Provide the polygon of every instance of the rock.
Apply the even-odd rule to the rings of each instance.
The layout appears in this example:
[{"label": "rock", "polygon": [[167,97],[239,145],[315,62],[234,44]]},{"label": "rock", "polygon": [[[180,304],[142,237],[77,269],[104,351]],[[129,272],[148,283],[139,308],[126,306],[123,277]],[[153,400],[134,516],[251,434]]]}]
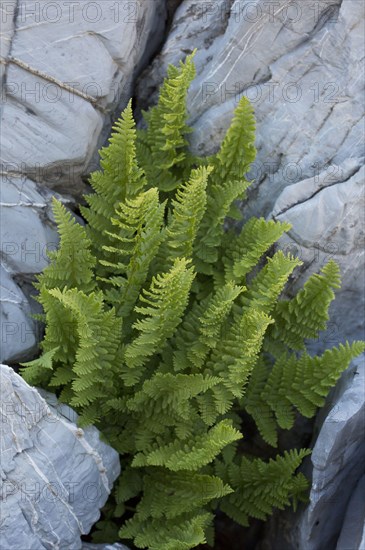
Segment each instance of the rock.
[{"label": "rock", "polygon": [[[277,1],[274,15],[272,3],[259,0],[255,3],[229,2],[202,3],[195,0],[185,0],[177,10],[169,36],[160,54],[140,78],[137,98],[144,106],[157,98],[150,93],[158,89],[169,63],[176,63],[194,47],[199,48],[195,58],[198,73],[190,88],[188,106],[195,132],[192,136],[193,149],[205,155],[217,149],[230,121],[235,106],[243,93],[249,97],[254,106],[258,123],[257,142],[259,153],[255,168],[257,197],[253,207],[256,211],[268,213],[281,189],[285,186],[316,174],[321,167],[349,157],[362,157],[360,146],[354,142],[359,135],[362,110],[359,105],[361,86],[358,77],[362,54],[360,29],[364,6],[355,0],[344,2],[318,3],[317,10],[302,7],[293,1]],[[349,71],[349,55],[359,70]],[[342,131],[337,131],[340,117],[346,122]],[[300,120],[300,133],[296,124],[291,124],[291,120]],[[328,84],[333,80],[337,85],[331,90]]]},{"label": "rock", "polygon": [[18,548],[39,550],[45,548],[81,550],[80,536],[88,533],[100,514],[100,508],[104,505],[111,490],[112,484],[120,472],[118,453],[98,439],[98,431],[93,426],[82,430],[76,426],[77,415],[69,407],[58,404],[55,396],[46,392],[40,392],[30,386],[8,366],[0,365],[1,415],[2,428],[1,447],[2,452],[1,469],[1,549]]},{"label": "rock", "polygon": [[[243,2],[239,0],[208,2],[185,0],[177,9],[167,40],[161,52],[141,76],[137,90],[137,105],[144,109],[156,100],[158,90],[169,63],[176,63],[196,47],[198,51],[195,57],[197,76],[190,88],[187,102],[190,119],[195,131],[190,137],[192,151],[204,155],[216,151],[230,123],[234,109],[243,94],[252,101],[257,120],[257,158],[249,175],[253,180],[246,203],[241,204],[245,219],[252,215],[270,216],[282,192],[293,208],[281,216],[285,219],[297,213],[296,227],[289,235],[298,240],[305,262],[298,284],[302,284],[313,269],[318,269],[325,257],[334,257],[343,267],[343,287],[332,313],[332,326],[326,340],[344,336],[358,337],[364,326],[357,313],[357,306],[364,302],[363,285],[363,232],[359,225],[363,210],[360,181],[363,158],[361,130],[363,111],[362,99],[363,45],[364,3],[355,0],[318,2],[311,5],[290,0]],[[298,223],[301,213],[306,220]]]},{"label": "rock", "polygon": [[48,263],[47,251],[57,249],[58,237],[55,229],[51,207],[51,199],[54,194],[26,177],[3,177],[0,188],[0,204],[1,212],[0,227],[2,238],[2,258],[11,274],[33,274],[38,273],[44,269]]},{"label": "rock", "polygon": [[[100,2],[64,2],[44,3],[33,0],[10,0],[0,5],[1,28],[0,41],[0,98],[1,140],[0,155],[1,189],[1,261],[3,277],[1,295],[1,331],[6,337],[2,342],[1,360],[8,362],[30,357],[34,352],[39,335],[29,313],[34,310],[31,300],[25,291],[34,274],[40,272],[47,263],[46,249],[55,247],[58,242],[50,210],[51,194],[49,189],[57,190],[62,201],[72,203],[68,193],[77,199],[88,189],[83,181],[88,173],[98,167],[98,149],[107,141],[114,118],[118,117],[130,98],[135,77],[144,67],[161,41],[167,14],[164,0],[130,2],[107,0]],[[20,336],[24,328],[27,337]],[[20,281],[23,287],[16,288]]]},{"label": "rock", "polygon": [[[14,16],[16,7],[16,3],[14,0],[13,2],[1,3],[0,6],[0,15],[2,24],[0,36],[0,58],[6,59],[10,51],[11,43],[14,33]],[[0,63],[0,84],[2,90],[5,72],[5,64]]]},{"label": "rock", "polygon": [[363,475],[358,483],[347,508],[345,519],[341,532],[340,537],[337,543],[336,550],[348,550],[352,548],[362,549],[365,548],[365,505],[364,501],[365,489],[365,475]]},{"label": "rock", "polygon": [[0,199],[1,263],[0,320],[1,340],[0,361],[11,362],[21,360],[33,354],[36,350],[42,334],[40,326],[31,317],[32,313],[38,311],[31,297],[35,290],[30,284],[33,275],[44,269],[48,262],[47,252],[56,249],[58,244],[58,235],[55,229],[53,214],[51,210],[51,199],[54,195],[66,205],[72,204],[72,198],[64,197],[43,187],[24,176],[7,176],[3,175],[0,184]]}]

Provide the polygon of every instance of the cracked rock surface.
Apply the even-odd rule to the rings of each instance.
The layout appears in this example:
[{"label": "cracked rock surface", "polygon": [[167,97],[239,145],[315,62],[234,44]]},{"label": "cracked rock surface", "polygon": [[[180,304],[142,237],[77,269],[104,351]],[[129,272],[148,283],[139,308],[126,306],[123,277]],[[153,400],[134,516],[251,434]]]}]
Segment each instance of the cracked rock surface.
[{"label": "cracked rock surface", "polygon": [[336,550],[346,550],[349,548],[355,543],[359,549],[365,548],[365,506],[364,502],[365,486],[365,475],[363,475],[359,481],[348,505],[344,522],[337,545]]},{"label": "cracked rock surface", "polygon": [[[307,550],[323,550],[336,547],[341,528],[346,529],[345,511],[354,505],[350,499],[356,499],[356,488],[363,474],[365,458],[364,418],[365,412],[365,356],[363,355],[353,361],[352,365],[341,379],[327,404],[327,408],[320,412],[317,421],[319,431],[310,460],[313,466],[310,502],[299,522],[299,534],[300,548]],[[364,517],[362,513],[362,519],[352,533],[351,539],[347,537],[348,548],[361,549],[357,544],[361,539],[364,526]],[[361,515],[361,506],[356,514]],[[337,549],[342,548],[340,543]]]},{"label": "cracked rock surface", "polygon": [[53,224],[53,217],[50,206],[52,195],[56,196],[67,203],[64,198],[35,183],[31,179],[14,176],[3,176],[0,180],[0,221],[1,243],[0,288],[0,312],[1,336],[0,361],[15,360],[19,357],[35,351],[40,335],[38,324],[30,317],[31,310],[28,298],[24,291],[16,282],[17,276],[24,280],[29,279],[44,268],[48,261],[46,251],[55,249],[58,242],[58,237]]},{"label": "cracked rock surface", "polygon": [[87,189],[83,181],[86,175],[97,168],[98,150],[109,134],[114,117],[118,117],[132,94],[133,81],[161,42],[166,18],[165,0],[141,0],[134,2],[107,0],[100,2],[41,2],[34,0],[10,0],[0,4],[1,31],[0,36],[0,114],[1,136],[0,158],[1,196],[0,208],[1,230],[1,280],[0,313],[2,348],[0,360],[8,362],[22,360],[32,354],[39,339],[35,325],[29,317],[29,298],[18,284],[29,282],[34,274],[42,270],[47,261],[46,249],[53,250],[57,240],[50,210],[51,189],[61,193],[64,201],[67,194],[78,198]]},{"label": "cracked rock surface", "polygon": [[116,109],[125,105],[131,94],[134,76],[158,44],[164,24],[164,3],[145,0],[130,3],[107,0],[91,3],[78,2],[44,5],[34,0],[16,0],[2,4],[2,15],[5,25],[1,52],[3,64],[2,111],[1,115],[3,140],[1,163],[3,169],[32,175],[33,179],[47,183],[54,176],[53,185],[78,193],[82,175],[87,173],[104,136],[103,130],[109,133],[111,120]]},{"label": "cracked rock surface", "polygon": [[29,303],[25,295],[19,286],[14,281],[4,266],[0,265],[0,293],[1,309],[0,313],[1,331],[1,337],[2,343],[0,351],[1,362],[6,358],[17,359],[19,352],[19,348],[24,353],[35,351],[37,344],[37,334],[36,326],[33,320],[30,316],[31,312]]},{"label": "cracked rock surface", "polygon": [[99,439],[99,432],[93,426],[82,430],[76,426],[77,414],[67,406],[58,404],[55,396],[31,387],[9,367],[0,365],[1,416],[1,509],[0,524],[1,528],[0,547],[5,550],[12,548],[35,550],[79,550],[82,546],[80,536],[89,532],[93,524],[99,519],[100,509],[105,503],[120,469],[118,453]]}]

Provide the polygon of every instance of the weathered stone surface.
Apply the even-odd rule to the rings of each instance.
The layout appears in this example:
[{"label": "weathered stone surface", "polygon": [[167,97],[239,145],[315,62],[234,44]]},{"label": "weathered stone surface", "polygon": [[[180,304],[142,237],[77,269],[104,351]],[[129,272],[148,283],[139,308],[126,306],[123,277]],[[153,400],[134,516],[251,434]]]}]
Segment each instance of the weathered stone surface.
[{"label": "weathered stone surface", "polygon": [[51,199],[54,194],[25,177],[13,177],[2,178],[0,189],[0,203],[1,213],[0,222],[2,253],[3,260],[12,274],[32,274],[40,272],[48,264],[47,250],[54,250],[57,246],[58,240],[53,221],[53,217],[51,209]]},{"label": "weathered stone surface", "polygon": [[[153,61],[140,77],[137,87],[138,106],[146,107],[157,101],[159,88],[165,75],[168,64],[178,65],[180,59],[184,58],[193,48],[198,47],[198,52],[195,58],[198,73],[204,72],[204,66],[208,61],[209,56],[206,47],[213,42],[215,37],[223,35],[230,13],[230,2],[223,0],[218,0],[209,4],[198,0],[184,0],[177,9],[165,44],[161,52]],[[195,110],[191,110],[192,117],[195,118]],[[213,143],[213,148],[218,142]],[[209,60],[212,61],[212,55]]]},{"label": "weathered stone surface", "polygon": [[354,360],[328,398],[326,404],[317,417],[312,455],[305,459],[303,471],[312,481],[308,506],[301,505],[296,514],[289,510],[277,514],[269,521],[265,538],[258,547],[258,550],[326,550],[331,547],[340,550],[362,550],[363,546],[362,540],[364,525],[364,493],[361,489],[364,482],[365,440],[365,354]]},{"label": "weathered stone surface", "polygon": [[3,170],[25,173],[35,180],[80,193],[81,176],[89,170],[99,146],[109,132],[114,111],[123,107],[131,94],[134,76],[158,45],[165,22],[166,11],[163,0],[134,2],[104,0],[100,2],[80,2],[43,4],[34,0],[15,0],[3,6],[2,13],[4,25],[1,54],[4,66],[2,100],[2,144],[1,163]]},{"label": "weathered stone surface", "polygon": [[[14,23],[13,23],[16,6],[16,1],[12,2],[2,3],[1,2],[0,7],[1,27],[0,32],[0,59],[6,59],[10,51],[11,43],[14,33]],[[3,85],[3,78],[5,74],[5,64],[0,62],[0,82],[1,88]]]},{"label": "weathered stone surface", "polygon": [[[354,361],[352,366],[339,383],[326,410],[322,411],[319,419],[319,424],[325,418],[313,450],[311,457],[313,468],[310,502],[299,523],[299,534],[300,548],[304,550],[323,550],[335,547],[344,519],[348,503],[364,470],[365,454],[365,428],[364,424],[365,404],[365,365],[364,355]],[[352,544],[352,548],[357,549],[354,538]]]},{"label": "weathered stone surface", "polygon": [[356,548],[360,549],[365,548],[365,504],[364,500],[365,490],[365,476],[364,474],[358,483],[347,508],[345,519],[341,532],[340,537],[337,543],[336,550],[348,550],[352,548]]},{"label": "weathered stone surface", "polygon": [[81,430],[74,424],[78,416],[68,407],[58,405],[55,396],[42,391],[43,398],[36,388],[32,388],[8,366],[0,365],[1,417],[1,538],[0,545],[2,549],[18,548],[39,550],[44,548],[77,550],[82,547],[80,535],[88,533],[100,514],[99,510],[104,504],[110,492],[113,483],[120,471],[118,453],[99,440],[98,431],[92,427]]},{"label": "weathered stone surface", "polygon": [[364,299],[363,270],[363,196],[360,185],[360,168],[363,164],[362,133],[363,106],[362,97],[364,3],[354,0],[306,3],[289,0],[244,2],[240,0],[208,2],[185,0],[177,10],[169,35],[161,52],[140,79],[137,104],[144,108],[156,99],[158,88],[165,74],[168,63],[176,63],[196,47],[198,51],[195,57],[197,77],[193,82],[188,95],[188,108],[195,131],[190,137],[192,150],[204,155],[212,153],[217,149],[230,123],[234,109],[243,94],[253,103],[257,120],[257,159],[249,176],[254,179],[247,201],[241,205],[246,219],[252,215],[269,216],[278,201],[290,199],[290,210],[282,213],[280,220],[295,216],[296,227],[290,234],[292,240],[298,240],[305,264],[298,281],[300,286],[310,272],[319,269],[323,260],[332,256],[340,262],[343,273],[343,287],[332,313],[332,325],[325,339],[332,344],[334,332],[336,341],[343,336],[359,337],[364,325],[357,312]]}]

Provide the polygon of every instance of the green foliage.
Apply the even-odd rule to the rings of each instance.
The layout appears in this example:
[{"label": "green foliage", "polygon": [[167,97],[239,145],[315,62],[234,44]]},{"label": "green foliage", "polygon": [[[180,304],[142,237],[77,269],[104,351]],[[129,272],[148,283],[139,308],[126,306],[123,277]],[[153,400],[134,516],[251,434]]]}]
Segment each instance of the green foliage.
[{"label": "green foliage", "polygon": [[315,338],[319,330],[325,329],[327,320],[329,319],[328,310],[330,304],[334,298],[334,294],[333,290],[340,287],[340,274],[338,265],[332,260],[322,268],[321,273],[312,275],[293,299],[280,301],[276,305],[274,314],[276,322],[270,335],[273,340],[280,339],[288,346],[297,350],[305,350],[305,345],[304,340],[310,338]]},{"label": "green foliage", "polygon": [[250,517],[265,519],[272,511],[304,498],[308,481],[296,471],[308,450],[293,450],[266,461],[240,452],[240,441],[244,435],[241,411],[252,416],[263,439],[276,448],[279,430],[292,428],[296,411],[311,418],[350,361],[364,349],[363,342],[341,345],[316,358],[306,354],[304,341],[325,328],[334,289],[339,287],[339,269],[332,261],[310,278],[292,300],[279,298],[299,261],[279,251],[273,252],[272,247],[290,225],[258,218],[247,221],[239,232],[222,228],[226,217],[235,216],[234,201],[243,197],[248,184],[244,176],[255,157],[253,110],[246,98],[240,99],[230,127],[218,153],[207,158],[195,157],[188,151],[186,94],[195,70],[191,54],[179,68],[170,67],[157,105],[144,115],[148,128],[136,131],[130,102],[116,125],[108,146],[101,150],[101,170],[91,175],[92,192],[81,211],[88,225],[81,227],[63,205],[54,200],[54,211],[60,235],[60,245],[36,284],[46,323],[41,357],[28,363],[22,374],[29,383],[47,386],[78,411],[81,425],[96,424],[105,439],[121,453],[122,471],[95,538],[99,541],[116,538],[118,517],[124,521],[119,537],[133,540],[136,547],[157,550],[189,549],[214,538],[214,511],[219,509],[245,526]]},{"label": "green foliage", "polygon": [[355,342],[351,345],[347,344],[326,351],[320,356],[312,357],[305,353],[298,358],[296,353],[282,353],[272,365],[262,360],[252,374],[244,398],[244,405],[247,412],[253,417],[262,436],[270,445],[277,446],[277,428],[290,429],[295,423],[294,407],[304,416],[310,418],[315,414],[317,408],[324,405],[325,398],[331,388],[336,382],[343,370],[343,364],[348,365],[351,359],[363,352],[364,346],[362,342]]},{"label": "green foliage", "polygon": [[292,450],[286,452],[281,456],[277,455],[275,460],[271,459],[267,462],[257,459],[253,460],[243,457],[228,464],[218,461],[216,463],[216,473],[233,488],[232,492],[221,500],[220,508],[229,516],[242,525],[247,526],[249,516],[264,520],[272,513],[274,508],[282,509],[292,501],[295,508],[298,500],[302,499],[308,483],[302,473],[294,475],[303,458],[311,452],[307,450]]}]

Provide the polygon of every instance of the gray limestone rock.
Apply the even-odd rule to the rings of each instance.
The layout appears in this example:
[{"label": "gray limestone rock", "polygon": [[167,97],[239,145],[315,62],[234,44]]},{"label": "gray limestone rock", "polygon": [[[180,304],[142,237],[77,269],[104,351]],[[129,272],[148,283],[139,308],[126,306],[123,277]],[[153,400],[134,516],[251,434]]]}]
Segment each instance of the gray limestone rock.
[{"label": "gray limestone rock", "polygon": [[60,199],[60,195],[53,193],[26,177],[4,176],[0,184],[0,203],[1,213],[0,222],[2,254],[3,263],[6,263],[8,271],[15,275],[23,274],[29,275],[41,272],[48,263],[47,250],[56,250],[58,242],[57,232],[55,230],[51,208],[51,200],[53,195]]},{"label": "gray limestone rock", "polygon": [[316,272],[331,259],[335,260],[340,267],[343,283],[341,289],[336,292],[336,298],[331,307],[331,317],[328,329],[320,335],[314,346],[317,350],[337,344],[346,338],[350,340],[364,338],[364,325],[362,313],[365,304],[364,295],[365,281],[364,258],[365,233],[362,214],[365,210],[365,199],[364,186],[365,168],[359,164],[357,160],[350,158],[339,165],[332,165],[336,172],[330,179],[326,170],[316,176],[286,187],[277,200],[270,216],[276,220],[289,222],[292,226],[291,230],[280,239],[279,244],[282,249],[299,257],[304,263],[303,268],[291,285],[289,292],[294,292],[302,285],[309,274]]},{"label": "gray limestone rock", "polygon": [[0,322],[1,334],[0,361],[9,360],[17,360],[24,355],[31,353],[36,349],[38,332],[37,334],[36,324],[30,316],[31,314],[29,302],[19,286],[15,283],[10,274],[4,267],[0,265]]},{"label": "gray limestone rock", "polygon": [[77,550],[82,548],[80,536],[88,533],[100,514],[100,509],[105,503],[114,481],[119,474],[120,468],[118,453],[100,440],[96,428],[91,427],[81,430],[76,425],[77,415],[68,407],[58,404],[55,396],[31,387],[9,367],[0,365],[1,417],[1,528],[0,549],[7,550],[11,548],[31,549]]}]

